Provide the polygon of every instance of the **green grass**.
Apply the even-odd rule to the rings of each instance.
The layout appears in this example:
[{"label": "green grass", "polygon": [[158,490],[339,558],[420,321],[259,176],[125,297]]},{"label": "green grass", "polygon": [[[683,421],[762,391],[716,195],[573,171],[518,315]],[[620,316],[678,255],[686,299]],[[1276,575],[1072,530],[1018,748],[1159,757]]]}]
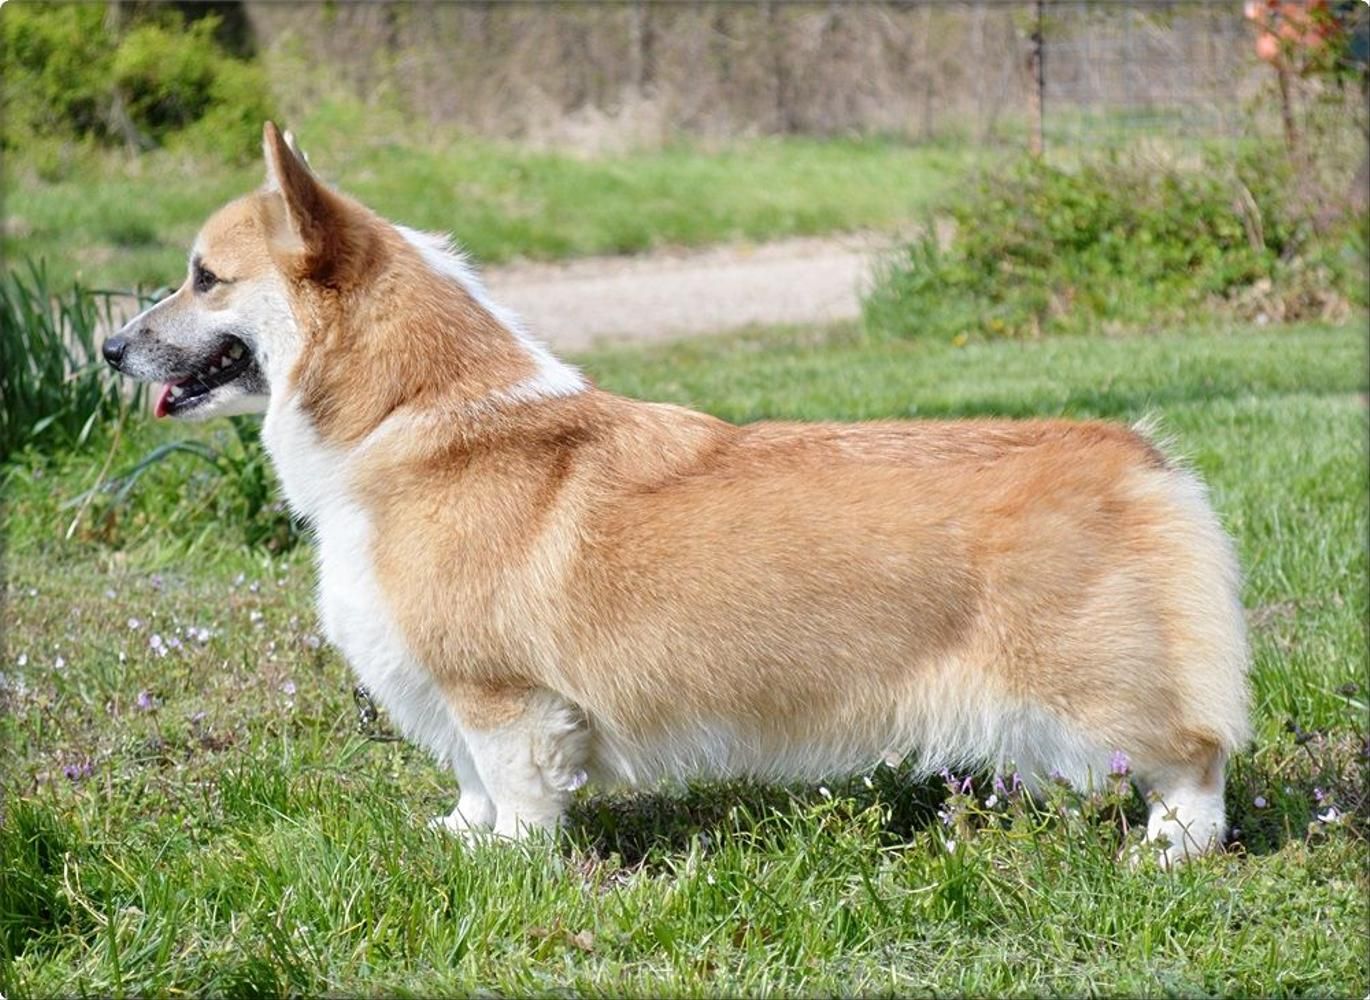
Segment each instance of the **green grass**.
[{"label": "green grass", "polygon": [[[713,149],[690,146],[586,158],[440,134],[415,138],[383,114],[330,104],[294,126],[320,175],[388,217],[418,227],[450,232],[484,264],[521,256],[542,259],[645,251],[660,245],[698,246],[734,239],[757,240],[862,229],[890,231],[909,224],[971,168],[972,153],[874,140],[763,139],[733,142]],[[44,159],[7,163],[3,253],[45,257],[56,288],[78,278],[88,285],[120,287],[179,284],[193,235],[214,208],[262,183],[260,163],[233,165],[185,152],[161,151],[140,156],[77,149],[64,158],[43,146]],[[165,184],[167,176],[185,177],[189,183]]]},{"label": "green grass", "polygon": [[[237,532],[192,509],[195,495],[175,492],[197,466],[190,458],[152,472],[118,532],[84,531],[60,541],[72,513],[58,505],[87,487],[102,454],[25,458],[8,480],[9,571],[0,766],[0,955],[0,991],[8,995],[209,993],[722,995],[933,994],[1365,995],[1370,986],[1366,780],[1367,344],[1361,326],[1202,332],[1146,338],[945,346],[874,341],[853,330],[793,331],[592,354],[582,361],[604,385],[633,394],[690,403],[734,419],[990,414],[1155,415],[1205,476],[1244,559],[1255,652],[1256,742],[1233,764],[1228,803],[1240,845],[1169,875],[1113,860],[1145,809],[1136,799],[1073,800],[1063,792],[1043,809],[977,805],[886,769],[820,790],[701,785],[682,795],[582,796],[562,845],[468,847],[423,829],[423,820],[449,808],[453,785],[417,750],[359,735],[347,668],[316,641],[307,548],[274,557],[241,546]],[[130,426],[116,454],[132,458],[170,432]],[[1333,824],[1319,821],[1315,787],[1348,816]],[[184,645],[161,657],[148,645],[153,632]],[[953,806],[950,828],[935,813]]]}]

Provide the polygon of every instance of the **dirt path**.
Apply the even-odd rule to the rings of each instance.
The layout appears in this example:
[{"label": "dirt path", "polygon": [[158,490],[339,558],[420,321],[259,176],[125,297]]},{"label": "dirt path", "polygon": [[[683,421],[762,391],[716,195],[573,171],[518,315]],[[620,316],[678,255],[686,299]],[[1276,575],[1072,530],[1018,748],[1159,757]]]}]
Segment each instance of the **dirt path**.
[{"label": "dirt path", "polygon": [[[483,269],[482,275],[495,301],[517,313],[535,336],[560,350],[579,350],[599,341],[649,341],[734,330],[753,325],[824,323],[857,317],[861,292],[870,281],[873,265],[893,241],[886,235],[859,233],[832,237],[795,239],[759,244],[734,244],[689,251],[659,252],[640,256],[586,258],[560,263],[522,263]],[[118,303],[114,314],[126,318],[138,310],[132,297]]]},{"label": "dirt path", "polygon": [[837,237],[796,239],[757,245],[731,245],[700,250],[617,258],[591,258],[556,264],[518,264],[488,269],[483,273],[494,300],[520,314],[531,332],[558,349],[576,350],[601,340],[653,340],[727,331],[758,324],[823,323],[858,316],[860,292],[870,280],[873,265],[890,238],[866,234],[851,234]]}]

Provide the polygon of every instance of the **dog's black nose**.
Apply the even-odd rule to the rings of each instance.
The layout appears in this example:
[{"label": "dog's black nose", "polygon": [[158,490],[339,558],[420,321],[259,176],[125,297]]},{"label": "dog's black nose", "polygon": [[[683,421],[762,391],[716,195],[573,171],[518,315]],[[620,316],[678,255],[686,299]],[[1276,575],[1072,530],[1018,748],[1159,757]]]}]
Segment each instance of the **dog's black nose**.
[{"label": "dog's black nose", "polygon": [[127,347],[127,339],[121,336],[114,336],[105,341],[102,348],[103,355],[107,362],[115,369],[119,369]]}]

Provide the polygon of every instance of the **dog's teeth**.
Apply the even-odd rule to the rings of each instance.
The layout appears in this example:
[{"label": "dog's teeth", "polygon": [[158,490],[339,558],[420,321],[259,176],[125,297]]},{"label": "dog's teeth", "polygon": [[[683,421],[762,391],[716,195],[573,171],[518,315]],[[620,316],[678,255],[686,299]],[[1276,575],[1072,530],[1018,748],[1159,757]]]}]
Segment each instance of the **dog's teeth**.
[{"label": "dog's teeth", "polygon": [[173,386],[170,390],[170,396],[173,398],[179,398],[183,393],[183,389],[179,386]]},{"label": "dog's teeth", "polygon": [[223,369],[229,368],[232,364],[232,360],[228,356],[224,356],[220,362],[220,368]]},{"label": "dog's teeth", "polygon": [[229,353],[231,357],[235,360],[241,359],[244,352],[244,347],[239,344],[231,347]]}]

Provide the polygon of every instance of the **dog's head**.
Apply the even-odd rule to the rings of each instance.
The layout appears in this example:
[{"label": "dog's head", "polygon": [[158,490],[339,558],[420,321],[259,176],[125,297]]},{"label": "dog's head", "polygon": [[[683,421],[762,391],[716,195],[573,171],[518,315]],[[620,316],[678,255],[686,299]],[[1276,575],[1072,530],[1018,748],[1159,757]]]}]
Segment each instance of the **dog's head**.
[{"label": "dog's head", "polygon": [[185,281],[175,293],[138,315],[103,345],[112,367],[137,379],[165,382],[156,404],[157,415],[195,418],[265,410],[271,397],[297,395],[302,408],[326,436],[354,440],[398,408],[412,404],[546,398],[579,391],[586,383],[523,332],[516,320],[488,302],[477,278],[442,238],[396,226],[318,180],[291,139],[268,122],[263,136],[268,180],[263,188],[223,207],[208,220],[195,239]]},{"label": "dog's head", "polygon": [[363,210],[316,180],[291,136],[268,122],[263,136],[268,178],[262,189],[225,205],[206,222],[194,241],[184,282],[175,292],[139,314],[105,342],[102,352],[111,367],[133,378],[164,383],[156,403],[156,415],[195,419],[263,410],[274,386],[284,383],[305,343],[297,313],[306,308],[310,290],[320,293],[342,280],[356,248],[339,245],[340,241],[363,234],[346,221]]}]

